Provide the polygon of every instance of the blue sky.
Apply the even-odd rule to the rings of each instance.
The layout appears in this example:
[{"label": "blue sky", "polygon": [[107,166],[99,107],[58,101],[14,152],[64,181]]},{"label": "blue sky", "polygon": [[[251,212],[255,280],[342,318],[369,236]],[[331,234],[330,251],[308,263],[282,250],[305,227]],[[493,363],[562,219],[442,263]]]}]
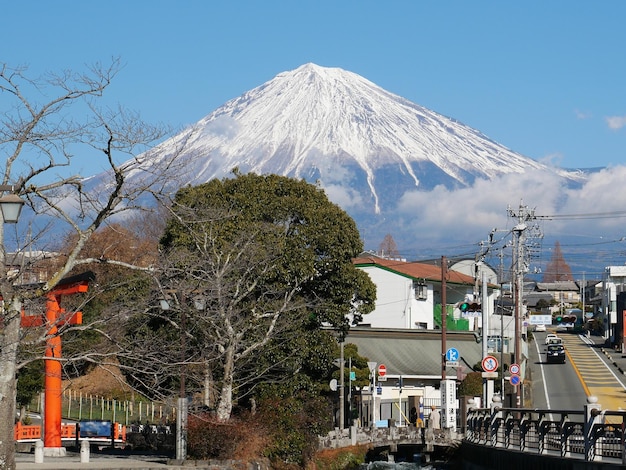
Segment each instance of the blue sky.
[{"label": "blue sky", "polygon": [[85,65],[119,56],[125,65],[109,90],[108,99],[139,112],[149,122],[168,124],[176,129],[195,122],[229,100],[285,71],[311,61],[323,66],[340,67],[359,74],[390,91],[472,127],[504,145],[531,158],[569,168],[622,165],[626,146],[626,28],[626,2],[614,0],[600,2],[566,1],[486,2],[450,1],[225,1],[87,1],[83,0],[27,1],[3,4],[0,42],[3,46],[0,61],[12,65],[29,65],[31,72],[68,69],[83,70]]},{"label": "blue sky", "polygon": [[[31,74],[63,70],[84,71],[88,64],[120,58],[124,66],[106,94],[106,104],[124,106],[140,113],[145,122],[168,124],[174,131],[194,123],[228,101],[284,72],[309,62],[349,70],[402,97],[475,128],[492,139],[530,158],[565,168],[609,167],[595,174],[580,190],[568,191],[547,175],[503,178],[471,188],[409,196],[405,204],[416,233],[432,235],[456,233],[473,251],[478,240],[486,240],[490,228],[505,228],[514,221],[506,218],[506,205],[528,204],[539,215],[588,214],[545,221],[543,263],[548,262],[553,241],[575,236],[578,242],[560,244],[580,276],[591,260],[607,265],[624,263],[624,211],[626,168],[626,1],[616,0],[597,2],[574,0],[528,0],[523,2],[321,0],[311,1],[110,0],[104,3],[86,0],[6,1],[2,9],[0,61],[12,66],[29,65]],[[431,245],[416,238],[415,247],[399,247],[410,260],[424,257],[423,247]],[[101,166],[81,169],[84,175],[99,173]],[[471,225],[476,226],[473,234],[457,228]],[[455,249],[435,247],[439,255]],[[377,249],[374,242],[365,249]]]}]

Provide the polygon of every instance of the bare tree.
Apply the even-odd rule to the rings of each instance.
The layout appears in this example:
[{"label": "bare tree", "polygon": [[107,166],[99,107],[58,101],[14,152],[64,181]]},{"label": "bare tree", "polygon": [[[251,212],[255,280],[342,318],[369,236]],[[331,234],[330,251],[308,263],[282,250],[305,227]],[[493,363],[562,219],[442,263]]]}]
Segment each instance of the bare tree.
[{"label": "bare tree", "polygon": [[379,247],[379,256],[387,258],[396,258],[400,256],[397,245],[391,234],[387,234],[384,238]]},{"label": "bare tree", "polygon": [[[298,295],[303,279],[294,278],[289,283],[265,282],[269,277],[277,275],[281,265],[282,251],[280,245],[261,247],[256,241],[266,236],[258,233],[265,228],[253,227],[227,247],[209,231],[199,231],[197,226],[190,234],[193,248],[173,247],[164,253],[160,265],[158,298],[151,301],[152,305],[159,305],[158,300],[163,300],[164,309],[149,309],[152,318],[143,316],[146,322],[158,320],[158,333],[153,335],[150,341],[133,341],[134,351],[129,357],[132,366],[125,371],[143,382],[149,375],[153,380],[144,387],[153,393],[160,389],[165,397],[175,381],[181,380],[181,395],[203,393],[205,404],[210,405],[211,386],[218,387],[216,411],[219,419],[224,421],[230,417],[233,405],[233,396],[244,384],[260,380],[261,376],[268,380],[277,375],[280,364],[274,364],[273,370],[259,372],[256,368],[259,356],[283,336],[294,335],[301,327],[307,305]],[[180,336],[163,335],[163,329],[169,328]]]},{"label": "bare tree", "polygon": [[[145,125],[137,115],[120,109],[99,109],[96,105],[120,69],[120,62],[114,59],[109,67],[98,64],[81,74],[69,72],[33,79],[26,75],[27,69],[0,64],[0,94],[3,110],[0,125],[0,147],[5,163],[0,183],[14,186],[15,192],[28,202],[30,220],[17,226],[10,233],[0,224],[0,238],[3,242],[0,263],[0,294],[3,300],[2,327],[0,334],[0,469],[15,469],[13,430],[15,414],[15,374],[21,365],[18,361],[18,348],[27,340],[32,345],[47,338],[56,325],[46,325],[41,334],[20,329],[22,307],[43,309],[42,298],[77,266],[96,261],[114,263],[114,259],[82,259],[81,252],[96,230],[113,218],[135,207],[138,200],[159,178],[158,172],[150,173],[139,184],[129,185],[127,175],[139,167],[149,154],[143,152],[165,133],[163,128]],[[8,246],[14,251],[27,251],[35,241],[41,246],[52,246],[51,239],[59,239],[59,232],[69,230],[74,232],[73,243],[53,273],[45,283],[26,289],[15,282],[21,275],[5,263]],[[105,170],[99,185],[94,186],[79,173],[71,171],[84,165],[85,160],[100,159]],[[62,329],[54,328],[55,335],[62,334]],[[56,232],[50,232],[52,225],[56,226]],[[86,116],[79,120],[71,116]]]},{"label": "bare tree", "polygon": [[551,259],[547,264],[543,278],[543,282],[573,281],[573,277],[571,269],[569,265],[565,260],[559,242],[556,240]]},{"label": "bare tree", "polygon": [[[302,360],[314,361],[311,357],[303,358],[311,349],[294,347],[302,336],[317,337],[321,324],[334,327],[340,333],[348,327],[348,312],[358,318],[372,309],[376,291],[369,278],[351,263],[363,248],[354,222],[315,187],[307,183],[273,175],[263,176],[249,174],[180,190],[172,208],[173,215],[162,239],[163,257],[159,264],[157,297],[145,307],[149,317],[142,313],[128,329],[134,353],[124,360],[132,365],[135,381],[151,391],[162,389],[165,395],[180,376],[180,395],[200,393],[207,399],[211,388],[217,389],[215,409],[218,420],[230,419],[234,399],[253,392],[257,384],[290,379],[302,366]],[[164,310],[153,308],[159,299],[168,307]]]}]

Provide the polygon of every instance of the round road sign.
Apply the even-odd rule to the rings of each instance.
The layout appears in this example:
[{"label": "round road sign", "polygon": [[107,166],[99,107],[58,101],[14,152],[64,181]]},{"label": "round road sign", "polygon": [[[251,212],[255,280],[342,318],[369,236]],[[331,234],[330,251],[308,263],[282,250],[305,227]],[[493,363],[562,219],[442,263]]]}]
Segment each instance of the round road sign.
[{"label": "round road sign", "polygon": [[510,380],[511,385],[515,386],[519,385],[520,381],[520,376],[516,374],[512,374],[510,377],[509,382]]},{"label": "round road sign", "polygon": [[510,365],[510,370],[511,374],[519,374],[520,370],[520,366],[519,365],[514,363]]},{"label": "round road sign", "polygon": [[485,357],[482,361],[482,366],[484,371],[489,372],[495,372],[498,367],[498,361],[496,357],[490,355]]},{"label": "round road sign", "polygon": [[383,364],[381,364],[378,369],[378,375],[382,377],[384,377],[386,373],[386,366]]}]

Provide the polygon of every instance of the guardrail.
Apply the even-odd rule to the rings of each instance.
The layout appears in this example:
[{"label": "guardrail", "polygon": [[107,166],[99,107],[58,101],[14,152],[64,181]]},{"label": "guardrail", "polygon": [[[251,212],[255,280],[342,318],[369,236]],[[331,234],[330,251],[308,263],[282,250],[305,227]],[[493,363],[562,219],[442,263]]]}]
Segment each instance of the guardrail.
[{"label": "guardrail", "polygon": [[[79,441],[86,440],[95,445],[110,446],[113,438],[113,444],[118,447],[124,447],[126,444],[126,426],[119,423],[111,423],[110,421],[94,420],[76,423],[62,424],[61,429],[61,438],[63,442],[74,441],[78,445]],[[14,432],[14,436],[16,444],[33,444],[37,441],[43,438],[42,434],[43,430],[41,425],[25,425],[20,422],[15,425]]]},{"label": "guardrail", "polygon": [[589,397],[582,410],[564,410],[509,408],[502,407],[500,397],[494,395],[492,408],[474,408],[472,399],[468,405],[465,439],[470,443],[504,449],[587,461],[626,464],[625,437],[626,411],[602,410],[595,397]]}]

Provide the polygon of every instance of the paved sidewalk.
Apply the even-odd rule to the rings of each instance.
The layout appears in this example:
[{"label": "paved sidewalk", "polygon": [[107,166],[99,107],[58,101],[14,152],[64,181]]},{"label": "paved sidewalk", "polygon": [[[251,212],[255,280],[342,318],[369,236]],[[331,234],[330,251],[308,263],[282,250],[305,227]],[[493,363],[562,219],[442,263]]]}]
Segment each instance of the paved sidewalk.
[{"label": "paved sidewalk", "polygon": [[69,453],[63,457],[44,457],[44,463],[35,463],[35,457],[33,453],[20,453],[16,454],[16,466],[17,470],[67,470],[80,469],[103,470],[124,470],[128,469],[141,470],[168,470],[189,469],[189,466],[169,465],[166,463],[166,459],[162,458],[147,459],[143,460],[132,456],[119,456],[91,455],[88,463],[80,463],[80,453]]}]

